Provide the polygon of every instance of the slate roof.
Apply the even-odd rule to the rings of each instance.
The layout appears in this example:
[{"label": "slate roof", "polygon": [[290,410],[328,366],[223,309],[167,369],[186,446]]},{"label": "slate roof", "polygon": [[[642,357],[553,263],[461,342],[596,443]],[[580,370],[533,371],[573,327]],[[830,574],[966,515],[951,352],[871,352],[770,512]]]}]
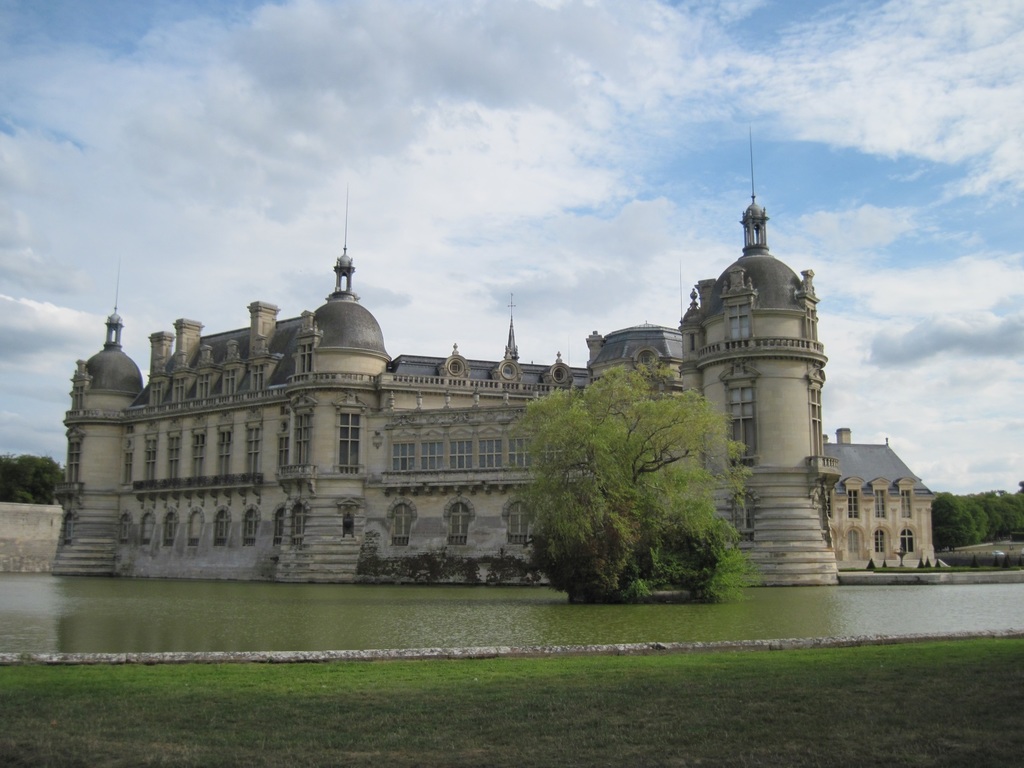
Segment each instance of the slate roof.
[{"label": "slate roof", "polygon": [[839,460],[841,479],[836,487],[839,492],[844,492],[850,488],[863,489],[860,485],[848,485],[847,481],[851,478],[859,478],[865,485],[880,478],[888,481],[890,489],[895,491],[897,481],[906,478],[913,478],[915,493],[929,495],[933,494],[888,445],[841,443],[826,443],[824,447],[825,455]]}]

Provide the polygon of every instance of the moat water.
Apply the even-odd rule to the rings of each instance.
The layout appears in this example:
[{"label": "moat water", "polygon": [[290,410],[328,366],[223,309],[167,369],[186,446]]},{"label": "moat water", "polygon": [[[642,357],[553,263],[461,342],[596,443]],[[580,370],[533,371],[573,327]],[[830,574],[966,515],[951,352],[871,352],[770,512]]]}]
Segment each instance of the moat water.
[{"label": "moat water", "polygon": [[0,652],[300,651],[510,645],[597,644],[658,641],[674,642],[1024,629],[1024,584],[790,588],[749,589],[745,600],[721,605],[569,605],[562,594],[540,588],[324,585],[54,577],[49,575],[0,574]]}]

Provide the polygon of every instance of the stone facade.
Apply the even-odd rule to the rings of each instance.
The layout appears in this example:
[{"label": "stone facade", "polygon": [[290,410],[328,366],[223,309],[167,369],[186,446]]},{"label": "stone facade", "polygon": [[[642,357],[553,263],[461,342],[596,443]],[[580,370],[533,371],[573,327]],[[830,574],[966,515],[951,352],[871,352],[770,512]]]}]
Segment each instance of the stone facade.
[{"label": "stone facade", "polygon": [[533,583],[540,577],[528,568],[528,514],[515,497],[528,472],[525,447],[512,428],[528,402],[557,388],[583,387],[611,366],[663,364],[678,373],[677,387],[698,389],[733,417],[734,436],[747,444],[751,479],[744,503],[722,498],[721,513],[734,520],[768,584],[835,584],[837,569],[826,505],[840,476],[838,460],[823,451],[821,397],[826,359],[817,335],[816,297],[810,270],[798,277],[768,251],[765,211],[753,201],[743,215],[744,254],[718,278],[699,281],[679,328],[645,325],[587,337],[590,357],[586,368],[568,366],[559,357],[544,366],[520,363],[512,320],[502,359],[467,360],[455,346],[448,357],[389,356],[379,324],[351,289],[355,266],[346,251],[335,264],[335,290],[318,310],[280,321],[274,304],[252,302],[249,327],[205,336],[200,322],[179,318],[173,333],[153,333],[148,383],[120,347],[121,318],[110,316],[104,350],[77,366],[67,418],[69,444],[66,481],[57,490],[64,509],[64,530],[54,566],[55,573],[341,582],[353,581]]},{"label": "stone facade", "polygon": [[0,572],[29,573],[45,572],[50,571],[62,524],[62,508],[57,505],[14,503],[0,503]]}]

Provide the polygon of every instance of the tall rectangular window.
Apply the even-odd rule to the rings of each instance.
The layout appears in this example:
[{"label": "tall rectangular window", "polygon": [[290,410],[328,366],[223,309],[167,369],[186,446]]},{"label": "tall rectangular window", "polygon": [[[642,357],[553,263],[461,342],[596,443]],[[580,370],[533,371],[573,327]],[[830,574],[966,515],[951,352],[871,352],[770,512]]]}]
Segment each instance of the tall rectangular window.
[{"label": "tall rectangular window", "polygon": [[168,478],[175,479],[179,478],[180,466],[181,438],[180,434],[168,435],[168,451],[167,455],[168,467]]},{"label": "tall rectangular window", "polygon": [[230,474],[231,466],[232,430],[221,430],[218,434],[218,475],[226,475]]},{"label": "tall rectangular window", "polygon": [[201,374],[200,373],[197,384],[197,397],[201,399],[207,398],[210,396],[211,386],[211,373],[205,372]]},{"label": "tall rectangular window", "polygon": [[750,386],[729,388],[730,410],[732,421],[732,439],[744,443],[746,447],[745,456],[753,456],[757,451],[754,388]]},{"label": "tall rectangular window", "polygon": [[195,432],[192,436],[192,475],[195,477],[203,476],[204,472],[205,455],[206,447],[206,434],[203,432]]},{"label": "tall rectangular window", "polygon": [[252,370],[251,391],[263,391],[265,384],[265,365],[261,364],[252,365]]},{"label": "tall rectangular window", "polygon": [[415,469],[415,444],[410,442],[403,443],[394,443],[392,446],[392,471],[411,471]]},{"label": "tall rectangular window", "polygon": [[508,452],[508,466],[513,467],[524,468],[529,466],[529,457],[525,438],[510,438],[508,442],[509,449]]},{"label": "tall rectangular window", "polygon": [[478,466],[481,468],[498,468],[502,467],[503,442],[501,438],[495,439],[480,439],[478,447]]},{"label": "tall rectangular window", "polygon": [[66,468],[65,470],[67,482],[79,482],[80,478],[81,450],[81,440],[76,438],[69,441],[68,448]]},{"label": "tall rectangular window", "polygon": [[816,386],[812,386],[809,391],[810,422],[811,432],[811,455],[820,457],[823,453],[823,446],[821,389]]},{"label": "tall rectangular window", "polygon": [[289,437],[287,433],[285,433],[278,436],[278,469],[289,464]]},{"label": "tall rectangular window", "polygon": [[449,469],[471,469],[473,465],[472,456],[473,440],[451,440],[449,444]]},{"label": "tall rectangular window", "polygon": [[150,481],[156,479],[157,445],[157,436],[147,436],[145,439],[144,464],[144,479]]},{"label": "tall rectangular window", "polygon": [[901,489],[900,494],[900,500],[901,518],[912,518],[912,495],[913,493],[911,489]]},{"label": "tall rectangular window", "polygon": [[356,473],[359,469],[359,446],[361,427],[361,418],[359,414],[349,413],[339,413],[339,445],[338,464],[341,472]]},{"label": "tall rectangular window", "polygon": [[162,404],[165,394],[165,381],[157,381],[152,383],[151,388],[150,405],[157,405]]},{"label": "tall rectangular window", "polygon": [[421,443],[420,448],[420,468],[427,471],[443,469],[443,441],[426,441]]},{"label": "tall rectangular window", "polygon": [[253,474],[261,472],[261,426],[257,425],[252,425],[247,428],[246,438],[247,448],[247,459],[246,466],[247,472]]},{"label": "tall rectangular window", "polygon": [[847,513],[848,519],[860,519],[859,500],[859,491],[855,489],[848,489],[847,494]]},{"label": "tall rectangular window", "polygon": [[875,518],[883,519],[886,518],[886,494],[885,490],[875,490],[874,495],[874,514]]},{"label": "tall rectangular window", "polygon": [[301,343],[298,349],[296,363],[297,361],[297,368],[296,372],[300,374],[310,373],[313,369],[313,345],[311,341]]},{"label": "tall rectangular window", "polygon": [[295,464],[306,464],[310,463],[310,455],[312,424],[312,413],[300,413],[295,415],[294,450],[294,458],[293,460]]},{"label": "tall rectangular window", "polygon": [[235,393],[237,386],[237,369],[231,369],[224,370],[222,382],[222,393],[226,395],[232,395]]},{"label": "tall rectangular window", "polygon": [[73,386],[72,397],[72,410],[82,410],[84,407],[84,401],[85,389],[83,384],[76,384]]},{"label": "tall rectangular window", "polygon": [[127,448],[124,453],[123,460],[123,467],[122,482],[126,484],[133,482],[133,457],[134,453],[132,448]]},{"label": "tall rectangular window", "polygon": [[730,339],[748,339],[751,335],[750,310],[750,304],[741,304],[743,305],[729,306],[727,311],[729,336]]}]

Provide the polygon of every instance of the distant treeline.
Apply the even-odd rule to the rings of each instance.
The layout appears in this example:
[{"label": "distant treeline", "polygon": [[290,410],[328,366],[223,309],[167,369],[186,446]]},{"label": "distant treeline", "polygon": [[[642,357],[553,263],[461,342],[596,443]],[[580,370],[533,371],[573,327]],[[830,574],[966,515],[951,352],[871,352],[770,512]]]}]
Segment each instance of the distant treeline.
[{"label": "distant treeline", "polygon": [[948,493],[937,493],[932,506],[933,537],[936,550],[973,545],[986,541],[1009,538],[1016,532],[1024,531],[1024,492],[1010,493],[1003,491],[991,491],[986,493],[966,495],[956,495]]},{"label": "distant treeline", "polygon": [[16,456],[9,454],[0,455],[0,502],[8,502],[50,504],[54,503],[54,486],[63,479],[63,471],[60,465],[51,458],[24,454]]}]

